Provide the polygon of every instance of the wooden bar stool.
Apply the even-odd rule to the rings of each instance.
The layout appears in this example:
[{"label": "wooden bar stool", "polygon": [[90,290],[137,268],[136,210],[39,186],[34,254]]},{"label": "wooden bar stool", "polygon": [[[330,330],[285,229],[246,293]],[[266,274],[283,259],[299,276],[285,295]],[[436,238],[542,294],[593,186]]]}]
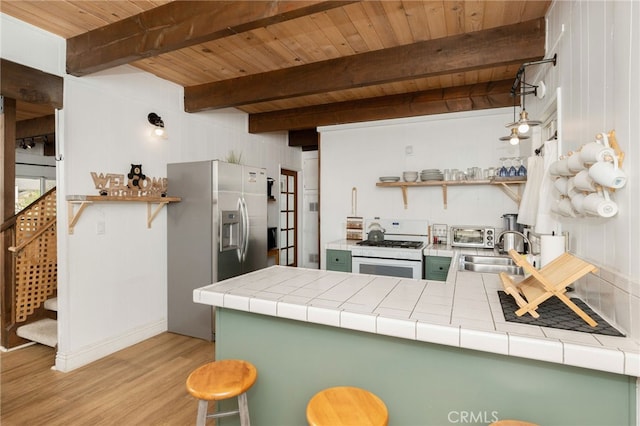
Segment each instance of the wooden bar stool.
[{"label": "wooden bar stool", "polygon": [[312,397],[307,406],[306,415],[310,426],[384,426],[388,424],[388,411],[383,401],[371,392],[355,387],[333,387],[321,391]]},{"label": "wooden bar stool", "polygon": [[[239,414],[241,426],[250,426],[250,420],[246,392],[255,383],[257,376],[257,370],[251,363],[241,360],[221,360],[206,364],[191,372],[186,381],[186,387],[189,393],[199,400],[196,426],[204,426],[208,418],[216,418]],[[208,414],[208,401],[218,401],[238,396],[238,409],[236,410]]]}]

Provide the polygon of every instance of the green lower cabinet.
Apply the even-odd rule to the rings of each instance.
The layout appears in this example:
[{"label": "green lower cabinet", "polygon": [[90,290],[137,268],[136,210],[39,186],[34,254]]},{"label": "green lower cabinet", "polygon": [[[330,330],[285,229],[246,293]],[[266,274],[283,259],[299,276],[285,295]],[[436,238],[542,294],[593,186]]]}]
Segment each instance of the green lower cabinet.
[{"label": "green lower cabinet", "polygon": [[326,269],[328,270],[346,272],[352,272],[351,263],[351,252],[347,250],[326,249]]},{"label": "green lower cabinet", "polygon": [[446,281],[449,269],[451,262],[451,257],[433,256],[426,256],[424,264],[424,275],[425,279],[429,280]]},{"label": "green lower cabinet", "polygon": [[[622,375],[534,360],[381,335],[246,312],[217,307],[215,359],[245,359],[258,369],[258,380],[247,393],[252,424],[260,426],[306,426],[305,410],[310,398],[319,391],[334,386],[355,386],[371,391],[383,400],[389,412],[389,426],[485,426],[499,419],[519,419],[546,426],[636,426],[636,378]],[[215,420],[217,426],[239,426],[238,415]],[[218,402],[218,410],[237,408],[236,397]],[[196,404],[192,401],[195,416]]]}]

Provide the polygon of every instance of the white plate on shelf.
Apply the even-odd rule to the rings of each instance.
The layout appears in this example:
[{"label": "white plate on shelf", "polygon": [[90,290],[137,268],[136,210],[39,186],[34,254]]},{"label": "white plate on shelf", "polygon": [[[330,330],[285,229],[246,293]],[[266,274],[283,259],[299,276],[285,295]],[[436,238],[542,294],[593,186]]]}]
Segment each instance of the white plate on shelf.
[{"label": "white plate on shelf", "polygon": [[400,181],[400,177],[396,176],[382,176],[384,177],[379,177],[379,180],[382,182],[396,182]]}]

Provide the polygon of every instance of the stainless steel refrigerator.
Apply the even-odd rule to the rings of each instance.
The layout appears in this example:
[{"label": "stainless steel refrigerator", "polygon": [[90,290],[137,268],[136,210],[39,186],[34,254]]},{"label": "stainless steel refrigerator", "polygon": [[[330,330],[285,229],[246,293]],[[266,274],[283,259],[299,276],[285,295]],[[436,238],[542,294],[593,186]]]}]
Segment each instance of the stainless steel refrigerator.
[{"label": "stainless steel refrigerator", "polygon": [[234,164],[214,160],[196,162],[167,164],[168,195],[180,197],[182,201],[168,205],[167,221],[168,227],[167,267],[168,271],[168,330],[176,333],[215,341],[214,311],[211,307],[193,302],[193,290],[197,288],[267,266],[267,181],[265,169]]}]

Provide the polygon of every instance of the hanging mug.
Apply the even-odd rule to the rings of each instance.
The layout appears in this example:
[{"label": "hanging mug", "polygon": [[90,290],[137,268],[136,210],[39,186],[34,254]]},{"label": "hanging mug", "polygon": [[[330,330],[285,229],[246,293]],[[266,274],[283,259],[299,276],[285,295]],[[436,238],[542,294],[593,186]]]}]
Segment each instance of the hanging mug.
[{"label": "hanging mug", "polygon": [[571,198],[571,202],[572,206],[576,212],[580,214],[584,214],[585,213],[584,208],[584,201],[586,197],[587,196],[583,193],[575,193]]},{"label": "hanging mug", "polygon": [[572,172],[576,173],[582,170],[585,170],[586,168],[580,154],[576,152],[569,156],[568,161],[568,167]]},{"label": "hanging mug", "polygon": [[581,149],[579,153],[581,159],[583,163],[591,164],[596,162],[603,161],[608,157],[613,157],[615,154],[613,149],[602,144],[598,142],[592,142],[584,145]]},{"label": "hanging mug", "polygon": [[558,212],[561,216],[572,217],[576,217],[576,213],[574,212],[573,207],[571,204],[571,200],[567,198],[563,197],[558,202]]},{"label": "hanging mug", "polygon": [[583,170],[576,175],[574,179],[575,188],[578,190],[588,192],[596,192],[597,188],[594,181],[587,170]]},{"label": "hanging mug", "polygon": [[565,177],[560,177],[556,179],[554,183],[554,187],[559,191],[561,195],[567,195],[567,187],[568,179]]},{"label": "hanging mug", "polygon": [[574,172],[570,170],[568,163],[568,158],[564,157],[566,158],[562,158],[558,161],[557,170],[560,176],[573,176]]},{"label": "hanging mug", "polygon": [[626,173],[618,167],[618,160],[616,156],[613,156],[613,162],[605,161],[598,161],[589,168],[589,176],[596,182],[605,187],[616,188],[621,188],[626,184],[627,178]]},{"label": "hanging mug", "polygon": [[608,194],[608,191],[604,191],[604,195],[600,192],[592,193],[586,196],[582,205],[585,214],[607,218],[609,218],[617,214],[618,210],[617,204],[611,200]]}]

